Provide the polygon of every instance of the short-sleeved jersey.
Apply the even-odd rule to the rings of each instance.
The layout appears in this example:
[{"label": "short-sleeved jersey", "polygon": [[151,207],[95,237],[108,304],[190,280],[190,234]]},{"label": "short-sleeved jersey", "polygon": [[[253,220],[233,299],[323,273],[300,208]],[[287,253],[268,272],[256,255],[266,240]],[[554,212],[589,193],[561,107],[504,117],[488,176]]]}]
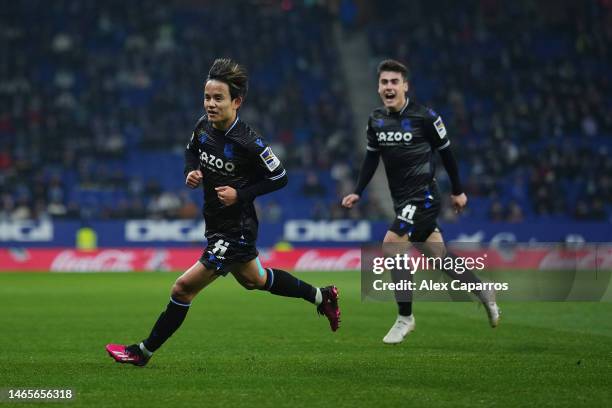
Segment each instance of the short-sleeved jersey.
[{"label": "short-sleeved jersey", "polygon": [[437,198],[439,194],[434,176],[435,172],[434,151],[448,147],[450,143],[442,118],[433,110],[409,100],[400,112],[390,112],[384,107],[377,108],[370,115],[367,127],[367,150],[380,152],[384,164],[395,209],[401,208],[408,202],[420,202]]},{"label": "short-sleeved jersey", "polygon": [[260,136],[238,117],[227,131],[215,130],[205,114],[197,123],[187,146],[185,172],[200,169],[203,175],[204,206],[203,211],[206,227],[206,237],[209,241],[215,238],[223,237],[246,243],[254,243],[257,238],[258,221],[252,200],[247,202],[238,201],[235,205],[226,206],[219,201],[215,187],[229,186],[238,190],[252,185],[265,178],[277,180],[285,176],[285,169],[268,144]]}]

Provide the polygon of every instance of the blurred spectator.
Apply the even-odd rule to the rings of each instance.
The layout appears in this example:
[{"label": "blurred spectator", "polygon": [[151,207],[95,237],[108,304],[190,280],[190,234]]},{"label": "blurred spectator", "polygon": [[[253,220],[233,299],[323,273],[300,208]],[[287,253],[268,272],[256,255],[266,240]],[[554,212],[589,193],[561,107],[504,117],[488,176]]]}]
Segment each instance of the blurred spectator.
[{"label": "blurred spectator", "polygon": [[281,221],[283,216],[283,210],[277,201],[271,200],[264,204],[260,211],[261,215],[261,220],[267,222],[275,223]]},{"label": "blurred spectator", "polygon": [[302,187],[302,193],[307,197],[324,197],[326,194],[326,190],[324,186],[320,182],[317,174],[313,172],[308,172],[306,178]]},{"label": "blurred spectator", "polygon": [[520,223],[524,221],[524,218],[523,211],[520,205],[515,201],[511,201],[508,206],[507,212],[507,216],[506,221],[512,223]]},{"label": "blurred spectator", "polygon": [[488,219],[491,221],[495,222],[499,222],[504,221],[505,216],[504,212],[505,214],[504,208],[501,202],[497,200],[495,200],[490,206]]},{"label": "blurred spectator", "polygon": [[183,191],[180,194],[180,199],[181,205],[178,211],[178,218],[185,219],[196,219],[200,214],[201,209],[191,198],[187,192]]}]

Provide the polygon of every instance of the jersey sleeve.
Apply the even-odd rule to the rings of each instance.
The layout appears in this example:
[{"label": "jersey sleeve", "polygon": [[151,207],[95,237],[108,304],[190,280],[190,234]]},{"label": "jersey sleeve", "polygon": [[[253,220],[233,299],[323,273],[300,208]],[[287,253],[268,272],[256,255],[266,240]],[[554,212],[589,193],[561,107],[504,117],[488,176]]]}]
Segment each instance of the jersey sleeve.
[{"label": "jersey sleeve", "polygon": [[371,123],[372,119],[371,116],[368,120],[368,123],[366,128],[367,138],[367,150],[376,152],[380,150],[379,149],[378,139],[374,130],[373,129]]},{"label": "jersey sleeve", "polygon": [[194,130],[188,143],[186,147],[184,156],[185,158],[184,174],[185,176],[192,171],[199,169],[200,164],[198,154],[198,141],[196,135],[196,130]]},{"label": "jersey sleeve", "polygon": [[441,116],[431,109],[428,109],[424,121],[424,133],[433,149],[439,150],[444,149],[451,145],[447,135],[447,131]]},{"label": "jersey sleeve", "polygon": [[241,202],[250,202],[260,195],[267,194],[282,188],[287,185],[288,180],[286,172],[282,164],[269,145],[260,137],[256,135],[257,136],[247,143],[247,148],[250,154],[250,159],[254,161],[256,175],[249,185],[237,190],[238,198]]},{"label": "jersey sleeve", "polygon": [[262,138],[257,135],[253,135],[255,136],[252,141],[248,144],[247,148],[250,152],[251,158],[255,163],[258,173],[262,175],[262,177],[273,181],[278,180],[286,176],[286,172],[279,158],[275,154],[267,142]]}]

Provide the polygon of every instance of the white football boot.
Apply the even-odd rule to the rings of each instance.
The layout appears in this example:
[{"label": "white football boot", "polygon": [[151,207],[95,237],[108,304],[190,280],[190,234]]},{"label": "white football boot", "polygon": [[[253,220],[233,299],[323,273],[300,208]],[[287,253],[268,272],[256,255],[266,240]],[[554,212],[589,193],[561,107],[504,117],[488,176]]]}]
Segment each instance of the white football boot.
[{"label": "white football boot", "polygon": [[490,326],[493,328],[497,327],[499,324],[501,312],[496,302],[495,290],[483,290],[480,295],[480,299],[486,311],[488,318]]},{"label": "white football boot", "polygon": [[413,316],[404,316],[398,315],[398,316],[394,324],[386,335],[383,339],[384,344],[397,344],[401,343],[408,334],[415,329],[415,320]]}]

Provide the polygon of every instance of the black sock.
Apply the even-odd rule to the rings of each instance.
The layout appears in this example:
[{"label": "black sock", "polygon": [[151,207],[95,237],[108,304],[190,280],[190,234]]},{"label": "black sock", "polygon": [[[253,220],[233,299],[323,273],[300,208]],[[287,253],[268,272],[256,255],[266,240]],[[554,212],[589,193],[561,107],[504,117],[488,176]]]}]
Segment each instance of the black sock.
[{"label": "black sock", "polygon": [[309,284],[293,276],[287,272],[279,269],[266,268],[267,276],[266,284],[264,289],[275,295],[298,298],[302,298],[314,304],[317,292],[315,288]]},{"label": "black sock", "polygon": [[189,309],[190,304],[184,304],[171,298],[171,300],[167,306],[166,310],[162,312],[155,324],[148,338],[143,341],[145,347],[148,351],[153,352],[160,348],[167,339],[180,327],[184,320]]},{"label": "black sock", "polygon": [[397,302],[398,306],[398,314],[402,316],[408,316],[412,315],[412,302]]},{"label": "black sock", "polygon": [[[412,291],[408,290],[395,290],[394,294],[398,307],[398,314],[402,316],[410,316],[412,313]],[[413,275],[407,270],[403,270],[391,269],[391,275],[392,281],[396,284],[406,280],[412,282],[413,280]]]}]

